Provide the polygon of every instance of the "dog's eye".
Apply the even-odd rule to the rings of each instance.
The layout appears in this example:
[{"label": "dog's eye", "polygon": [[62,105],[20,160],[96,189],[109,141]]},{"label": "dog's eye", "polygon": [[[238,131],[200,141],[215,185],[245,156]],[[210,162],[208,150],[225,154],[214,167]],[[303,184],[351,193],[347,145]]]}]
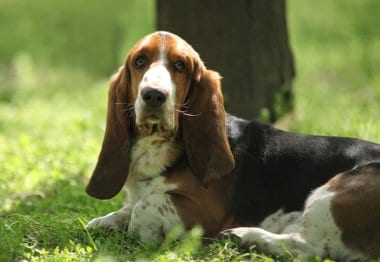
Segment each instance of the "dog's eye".
[{"label": "dog's eye", "polygon": [[183,72],[185,68],[185,63],[183,61],[179,60],[177,61],[173,64],[173,66],[175,71],[179,72]]},{"label": "dog's eye", "polygon": [[142,56],[137,57],[135,61],[135,64],[136,68],[142,68],[146,65],[147,61],[146,57],[144,55],[140,55]]}]

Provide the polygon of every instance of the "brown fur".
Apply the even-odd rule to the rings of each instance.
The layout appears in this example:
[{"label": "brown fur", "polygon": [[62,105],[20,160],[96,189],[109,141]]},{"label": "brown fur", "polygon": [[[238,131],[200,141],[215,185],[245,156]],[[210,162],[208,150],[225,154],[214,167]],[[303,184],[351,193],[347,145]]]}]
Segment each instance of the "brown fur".
[{"label": "brown fur", "polygon": [[168,192],[172,201],[177,208],[177,210],[186,229],[190,229],[198,224],[205,230],[204,235],[206,237],[213,238],[218,237],[221,231],[233,226],[233,217],[231,217],[228,206],[233,193],[228,185],[232,184],[233,177],[228,175],[216,180],[207,187],[202,186],[201,182],[194,173],[186,161],[178,165],[174,170],[170,170],[166,175],[168,183],[172,183],[174,182],[178,185],[177,189]]},{"label": "brown fur", "polygon": [[125,104],[128,100],[127,98],[128,92],[127,81],[124,67],[120,68],[118,73],[110,82],[108,98],[108,103],[106,127],[102,148],[99,156],[98,161],[90,181],[86,189],[87,193],[97,198],[104,199],[110,198],[119,192],[127,177],[126,175],[129,168],[129,152],[130,148],[129,143],[129,136],[131,125],[131,120],[125,110]]},{"label": "brown fur", "polygon": [[358,250],[371,258],[376,258],[380,257],[380,164],[373,164],[356,169],[352,171],[341,174],[333,178],[329,183],[329,191],[337,192],[332,201],[331,208],[334,219],[336,223],[341,230],[342,234],[342,242],[347,246],[354,250]]},{"label": "brown fur", "polygon": [[230,173],[234,167],[234,159],[227,139],[225,119],[225,113],[223,103],[223,96],[221,91],[219,74],[210,70],[202,72],[202,76],[198,85],[192,88],[189,98],[189,116],[184,116],[183,119],[182,129],[185,146],[190,164],[194,171],[201,179],[203,184],[207,185],[212,181]]}]

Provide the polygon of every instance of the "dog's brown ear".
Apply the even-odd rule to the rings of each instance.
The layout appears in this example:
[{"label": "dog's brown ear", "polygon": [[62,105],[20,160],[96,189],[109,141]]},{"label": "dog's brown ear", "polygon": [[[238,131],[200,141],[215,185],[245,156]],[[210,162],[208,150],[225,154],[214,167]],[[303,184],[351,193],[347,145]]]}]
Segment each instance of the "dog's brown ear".
[{"label": "dog's brown ear", "polygon": [[226,118],[223,101],[223,96],[221,91],[220,78],[219,74],[210,70],[203,70],[199,81],[195,82],[191,88],[188,97],[188,104],[189,108],[182,120],[182,132],[187,155],[191,166],[193,170],[200,178],[203,184],[207,186],[210,182],[223,176],[231,172],[235,165],[234,158],[229,145],[226,130]]},{"label": "dog's brown ear", "polygon": [[125,68],[121,67],[116,75],[111,79],[109,88],[106,127],[104,138],[102,146],[95,169],[85,191],[92,196],[101,199],[107,199],[116,195],[122,188],[128,176],[129,162],[129,137],[131,121],[126,110],[128,99],[128,89]]}]

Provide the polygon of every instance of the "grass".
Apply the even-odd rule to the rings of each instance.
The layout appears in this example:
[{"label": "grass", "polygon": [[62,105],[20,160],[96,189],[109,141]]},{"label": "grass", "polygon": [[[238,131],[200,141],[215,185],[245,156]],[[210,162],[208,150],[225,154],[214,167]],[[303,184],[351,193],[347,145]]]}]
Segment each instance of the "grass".
[{"label": "grass", "polygon": [[380,142],[380,123],[379,118],[380,104],[380,35],[376,29],[380,22],[373,11],[380,9],[380,3],[375,1],[324,1],[312,4],[302,1],[289,0],[288,5],[288,19],[290,26],[290,34],[297,65],[297,76],[294,84],[296,95],[296,110],[297,120],[290,129],[301,132],[359,137]]},{"label": "grass", "polygon": [[[120,208],[124,197],[123,192],[113,200],[97,201],[87,196],[84,190],[99,150],[103,133],[107,88],[107,80],[103,75],[116,69],[115,63],[121,63],[129,46],[141,35],[152,29],[152,20],[133,17],[132,10],[130,18],[124,16],[126,8],[140,8],[139,4],[150,6],[149,1],[135,2],[131,5],[115,2],[116,7],[94,20],[90,15],[95,12],[101,13],[105,7],[100,1],[88,12],[83,1],[71,1],[68,5],[60,4],[53,6],[45,0],[38,0],[34,6],[27,1],[0,0],[0,31],[9,33],[7,40],[0,43],[0,54],[3,59],[0,66],[0,261],[28,260],[33,261],[105,261],[128,260],[183,261],[203,260],[208,261],[272,261],[267,257],[237,249],[233,243],[221,241],[201,246],[196,230],[188,235],[185,240],[177,242],[169,240],[160,246],[142,244],[136,238],[119,231],[103,231],[87,232],[83,226],[89,219]],[[380,35],[378,31],[380,24],[377,12],[380,8],[380,1],[358,0],[337,1],[325,0],[312,3],[300,0],[288,0],[288,18],[291,41],[297,64],[297,77],[294,83],[296,97],[295,120],[291,122],[290,129],[297,132],[358,137],[380,142]],[[138,26],[125,28],[125,34],[120,37],[118,52],[111,60],[108,49],[112,42],[112,34],[104,33],[105,39],[98,39],[98,30],[108,32],[107,28],[116,22],[123,32],[124,25],[137,19]],[[72,42],[59,39],[53,23],[64,24],[59,33],[73,35]],[[77,22],[79,17],[85,17],[83,24]],[[79,41],[82,37],[90,40],[85,43]],[[22,21],[34,22],[26,27]],[[17,16],[17,23],[8,23]],[[73,15],[72,19],[63,19],[69,14]],[[54,50],[62,50],[62,54],[56,54]],[[99,26],[90,27],[95,21]],[[50,22],[45,24],[41,16]],[[46,36],[54,40],[47,42]],[[88,69],[89,60],[93,65]],[[83,37],[79,32],[87,32]]]},{"label": "grass", "polygon": [[[1,33],[0,52],[1,62],[10,64],[21,51],[29,54],[40,62],[53,66],[64,66],[81,70],[94,75],[103,77],[111,73],[122,61],[126,52],[137,39],[152,29],[154,21],[154,7],[151,0],[112,0],[112,2],[96,0],[90,2],[73,0],[61,1],[39,0],[30,1],[23,0],[0,0],[0,23]],[[141,9],[145,15],[141,16]]]}]

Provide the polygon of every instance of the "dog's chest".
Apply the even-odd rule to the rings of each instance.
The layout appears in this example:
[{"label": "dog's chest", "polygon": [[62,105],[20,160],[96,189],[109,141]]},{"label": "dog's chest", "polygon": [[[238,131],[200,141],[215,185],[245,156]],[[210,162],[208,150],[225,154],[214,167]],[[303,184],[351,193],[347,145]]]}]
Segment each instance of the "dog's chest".
[{"label": "dog's chest", "polygon": [[167,182],[165,177],[162,175],[166,170],[170,166],[179,158],[183,151],[182,147],[178,144],[172,141],[170,141],[158,136],[149,136],[138,140],[132,148],[129,172],[128,178],[126,182],[126,186],[130,202],[133,204],[145,197],[152,194],[160,194],[172,189],[177,188],[175,184]]}]

